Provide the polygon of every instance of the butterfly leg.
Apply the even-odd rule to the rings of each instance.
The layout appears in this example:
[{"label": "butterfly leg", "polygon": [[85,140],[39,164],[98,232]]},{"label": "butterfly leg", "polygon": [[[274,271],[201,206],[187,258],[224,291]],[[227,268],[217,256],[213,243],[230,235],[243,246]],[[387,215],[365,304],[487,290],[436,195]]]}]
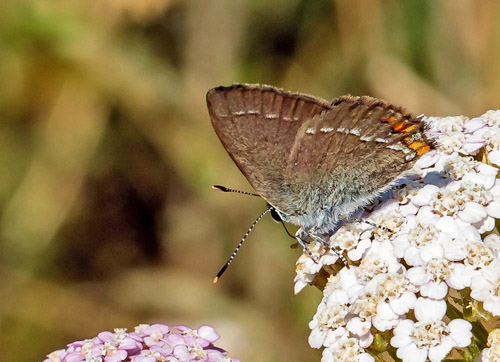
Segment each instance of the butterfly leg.
[{"label": "butterfly leg", "polygon": [[384,231],[391,232],[393,232],[394,231],[382,225],[377,224],[372,222],[371,221],[359,218],[351,218],[347,221],[351,222],[355,222],[364,223],[369,225],[375,228],[380,229]]},{"label": "butterfly leg", "polygon": [[307,240],[307,238],[309,234],[302,229],[304,228],[301,228],[296,232],[295,237],[298,243],[302,248],[304,253],[310,257],[314,262],[318,263],[320,261],[319,260],[316,256],[312,255],[312,254],[308,247],[309,243]]},{"label": "butterfly leg", "polygon": [[309,237],[314,241],[318,243],[323,246],[323,247],[328,249],[332,249],[331,244],[330,246],[329,238],[326,238],[329,240],[326,240],[318,234],[314,233],[314,231],[310,233],[309,232]]},{"label": "butterfly leg", "polygon": [[[349,265],[347,260],[344,256],[341,250],[334,245],[331,245],[330,241],[330,237],[329,235],[325,235],[321,236],[312,232],[308,235],[312,238],[311,239],[320,244],[326,248],[332,251],[337,255],[339,259],[341,259],[345,266],[348,267]],[[326,241],[325,239],[326,236]]]},{"label": "butterfly leg", "polygon": [[306,250],[309,243],[305,238],[307,237],[307,233],[301,228],[296,232],[295,237],[300,246],[305,250]]}]

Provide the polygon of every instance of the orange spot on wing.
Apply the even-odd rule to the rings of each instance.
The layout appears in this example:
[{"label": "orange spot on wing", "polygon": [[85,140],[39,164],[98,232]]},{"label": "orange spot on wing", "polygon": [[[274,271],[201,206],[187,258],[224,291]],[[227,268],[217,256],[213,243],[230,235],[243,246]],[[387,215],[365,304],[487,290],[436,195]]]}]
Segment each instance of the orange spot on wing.
[{"label": "orange spot on wing", "polygon": [[417,127],[417,125],[408,123],[409,122],[400,121],[393,125],[392,130],[393,128],[393,131],[401,133],[408,133],[416,129]]},{"label": "orange spot on wing", "polygon": [[419,141],[415,142],[414,142],[408,145],[409,148],[413,150],[417,150],[427,145],[426,144],[426,143]]},{"label": "orange spot on wing", "polygon": [[396,132],[401,132],[405,130],[406,126],[405,122],[400,121],[398,122],[392,126],[392,129]]},{"label": "orange spot on wing", "polygon": [[417,127],[418,126],[414,124],[410,124],[408,123],[406,127],[405,127],[403,131],[406,133],[408,133],[416,129]]},{"label": "orange spot on wing", "polygon": [[396,120],[396,117],[393,116],[389,117],[385,116],[381,116],[380,119],[383,123],[390,123]]},{"label": "orange spot on wing", "polygon": [[417,150],[417,155],[420,156],[428,152],[429,150],[430,152],[430,145],[426,145]]}]

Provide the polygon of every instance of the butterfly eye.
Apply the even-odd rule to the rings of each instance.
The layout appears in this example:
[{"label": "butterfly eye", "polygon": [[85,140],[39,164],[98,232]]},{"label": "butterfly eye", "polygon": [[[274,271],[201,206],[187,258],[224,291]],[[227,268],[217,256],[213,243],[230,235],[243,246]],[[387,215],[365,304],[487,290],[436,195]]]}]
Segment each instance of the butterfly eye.
[{"label": "butterfly eye", "polygon": [[276,209],[271,207],[270,211],[271,215],[272,218],[277,222],[283,222],[283,220],[279,214],[276,210]]}]

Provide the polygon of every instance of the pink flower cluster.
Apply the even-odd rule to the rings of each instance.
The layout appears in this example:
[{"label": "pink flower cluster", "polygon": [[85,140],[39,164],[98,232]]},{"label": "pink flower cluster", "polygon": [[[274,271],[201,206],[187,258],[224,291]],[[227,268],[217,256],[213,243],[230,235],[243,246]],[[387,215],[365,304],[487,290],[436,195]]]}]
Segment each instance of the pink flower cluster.
[{"label": "pink flower cluster", "polygon": [[177,326],[171,327],[161,324],[147,325],[143,324],[136,327],[134,332],[127,333],[125,329],[116,329],[112,332],[106,331],[99,333],[97,337],[71,343],[67,346],[68,348],[55,351],[49,354],[43,362],[117,362],[121,361],[134,362],[176,362],[193,361],[216,362],[238,362],[240,360],[228,357],[225,351],[213,345],[220,337],[211,326],[203,326],[196,330],[191,329],[185,326]]}]

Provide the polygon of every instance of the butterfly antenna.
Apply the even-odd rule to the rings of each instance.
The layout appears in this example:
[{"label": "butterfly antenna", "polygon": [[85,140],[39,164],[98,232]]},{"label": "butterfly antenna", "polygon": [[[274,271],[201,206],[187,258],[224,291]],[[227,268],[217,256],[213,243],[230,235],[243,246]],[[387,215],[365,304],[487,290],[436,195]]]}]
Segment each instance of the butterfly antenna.
[{"label": "butterfly antenna", "polygon": [[271,208],[268,207],[253,223],[249,228],[237,246],[228,260],[213,279],[213,284],[217,283],[219,279],[233,261],[242,245],[250,233],[256,225],[267,213],[271,211]]},{"label": "butterfly antenna", "polygon": [[213,184],[212,189],[224,192],[229,192],[242,194],[252,196],[262,197],[260,195],[253,193],[239,190],[228,188],[224,186],[218,185],[214,185]]}]

